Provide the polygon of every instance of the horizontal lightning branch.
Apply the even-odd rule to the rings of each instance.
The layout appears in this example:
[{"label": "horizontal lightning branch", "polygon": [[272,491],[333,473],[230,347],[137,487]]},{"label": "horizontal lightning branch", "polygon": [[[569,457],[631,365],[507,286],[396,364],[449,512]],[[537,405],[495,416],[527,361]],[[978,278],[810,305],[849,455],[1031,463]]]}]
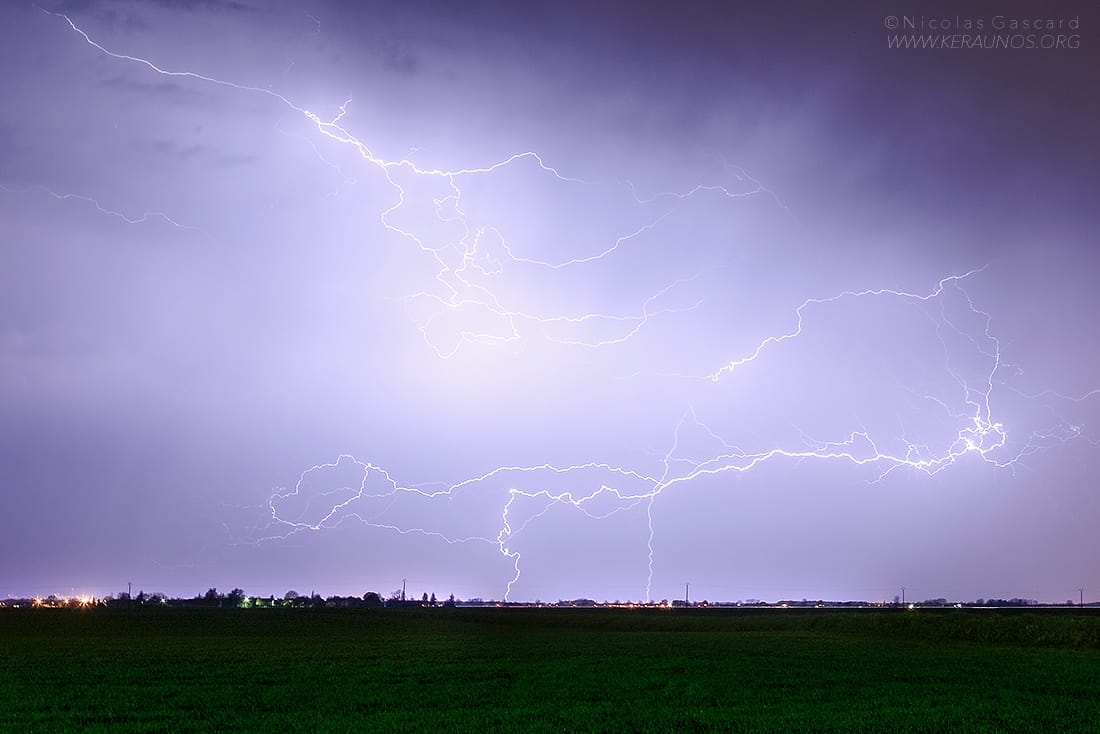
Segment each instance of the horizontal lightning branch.
[{"label": "horizontal lightning branch", "polygon": [[163,212],[144,212],[138,215],[132,215],[106,208],[98,201],[91,197],[77,194],[65,193],[60,193],[42,185],[36,185],[20,188],[16,188],[0,185],[0,190],[10,194],[28,193],[36,191],[42,192],[59,201],[74,200],[91,204],[97,212],[116,218],[130,225],[141,224],[156,220],[162,221],[178,229],[194,231],[199,233],[206,234],[198,227],[181,223]]}]

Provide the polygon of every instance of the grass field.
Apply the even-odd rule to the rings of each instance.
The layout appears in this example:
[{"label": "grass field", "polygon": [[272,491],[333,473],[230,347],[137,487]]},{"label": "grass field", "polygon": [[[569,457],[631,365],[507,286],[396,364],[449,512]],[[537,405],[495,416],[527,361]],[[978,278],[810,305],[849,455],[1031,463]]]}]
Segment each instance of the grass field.
[{"label": "grass field", "polygon": [[592,609],[258,610],[0,610],[0,731],[118,730],[569,731],[1100,731],[1100,616],[1072,610],[1026,611],[962,610],[628,610]]}]

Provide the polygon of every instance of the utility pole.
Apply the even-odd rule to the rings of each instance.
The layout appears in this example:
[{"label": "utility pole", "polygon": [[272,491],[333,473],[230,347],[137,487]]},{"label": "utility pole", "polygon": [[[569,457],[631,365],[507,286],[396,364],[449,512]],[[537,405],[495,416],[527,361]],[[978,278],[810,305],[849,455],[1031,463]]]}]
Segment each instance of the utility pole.
[{"label": "utility pole", "polygon": [[906,602],[906,587],[902,586],[904,587],[901,587],[901,591],[902,605],[904,606]]},{"label": "utility pole", "polygon": [[690,582],[685,582],[685,606],[689,605],[689,594]]},{"label": "utility pole", "polygon": [[404,602],[406,598],[406,587],[407,579],[403,578],[402,581],[403,582],[402,589],[402,593],[401,598],[402,602]]},{"label": "utility pole", "polygon": [[1079,588],[1079,606],[1083,608],[1083,596],[1084,588]]}]

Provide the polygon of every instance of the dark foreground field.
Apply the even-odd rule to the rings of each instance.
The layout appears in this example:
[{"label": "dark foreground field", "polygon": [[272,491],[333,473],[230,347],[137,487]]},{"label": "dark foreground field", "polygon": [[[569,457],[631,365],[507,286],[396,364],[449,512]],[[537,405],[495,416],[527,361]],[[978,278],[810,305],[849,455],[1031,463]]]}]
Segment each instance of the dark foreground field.
[{"label": "dark foreground field", "polygon": [[142,730],[667,731],[703,730],[1100,731],[1100,616],[1067,610],[1037,612],[941,611],[450,609],[420,610],[22,610],[0,609],[0,727],[3,731],[114,729]]}]

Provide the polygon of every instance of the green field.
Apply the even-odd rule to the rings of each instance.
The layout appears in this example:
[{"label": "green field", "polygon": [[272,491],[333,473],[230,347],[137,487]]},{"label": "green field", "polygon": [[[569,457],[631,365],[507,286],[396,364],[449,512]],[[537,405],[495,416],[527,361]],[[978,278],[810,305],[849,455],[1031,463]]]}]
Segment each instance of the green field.
[{"label": "green field", "polygon": [[1100,616],[1079,611],[909,610],[759,610],[461,609],[407,610],[31,610],[0,609],[0,731],[125,730],[676,731],[876,730],[885,731],[1100,731]]}]

